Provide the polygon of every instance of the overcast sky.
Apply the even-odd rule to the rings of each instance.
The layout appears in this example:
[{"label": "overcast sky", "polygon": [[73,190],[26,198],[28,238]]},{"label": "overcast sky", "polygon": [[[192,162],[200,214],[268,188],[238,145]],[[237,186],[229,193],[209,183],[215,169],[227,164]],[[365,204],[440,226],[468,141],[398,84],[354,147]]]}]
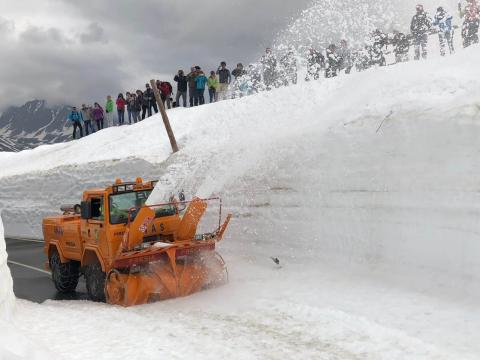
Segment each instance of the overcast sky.
[{"label": "overcast sky", "polygon": [[183,0],[0,0],[0,37],[2,52],[0,72],[0,111],[9,105],[17,105],[32,99],[46,99],[50,104],[59,103],[77,104],[103,99],[107,93],[115,96],[120,92],[141,87],[150,78],[167,77],[168,81],[179,68],[187,69],[196,63],[206,70],[214,69],[221,60],[226,60],[232,68],[236,62],[247,63],[256,59],[275,36],[282,29],[309,4],[310,0],[281,1],[275,0],[228,0],[224,1],[206,0],[201,1]]}]

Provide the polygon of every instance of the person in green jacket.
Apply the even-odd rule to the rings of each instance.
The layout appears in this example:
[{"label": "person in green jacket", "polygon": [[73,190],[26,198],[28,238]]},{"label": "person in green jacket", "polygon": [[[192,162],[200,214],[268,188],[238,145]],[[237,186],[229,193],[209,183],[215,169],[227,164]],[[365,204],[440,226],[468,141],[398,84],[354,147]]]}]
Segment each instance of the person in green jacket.
[{"label": "person in green jacket", "polygon": [[210,103],[218,101],[217,100],[217,89],[219,86],[219,81],[217,77],[216,76],[215,71],[211,71],[208,79],[207,82],[209,93]]},{"label": "person in green jacket", "polygon": [[107,97],[107,101],[105,106],[106,120],[106,127],[112,127],[113,125],[113,119],[114,103],[110,95],[108,96]]}]

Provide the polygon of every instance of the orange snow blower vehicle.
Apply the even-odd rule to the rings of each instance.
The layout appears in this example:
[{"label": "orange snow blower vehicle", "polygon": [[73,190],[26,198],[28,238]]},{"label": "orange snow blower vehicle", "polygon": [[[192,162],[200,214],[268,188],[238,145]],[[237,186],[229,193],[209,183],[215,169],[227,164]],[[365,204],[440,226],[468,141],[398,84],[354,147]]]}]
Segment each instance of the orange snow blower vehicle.
[{"label": "orange snow blower vehicle", "polygon": [[[144,205],[157,182],[153,181],[144,183],[140,177],[134,182],[123,182],[117,178],[114,184],[105,188],[84,191],[81,205],[62,206],[63,215],[43,218],[44,250],[49,259],[45,266],[51,270],[53,283],[59,292],[70,292],[76,289],[80,275],[84,274],[89,298],[94,301],[103,301],[124,306],[143,304],[165,299],[188,295],[206,288],[221,284],[229,280],[224,260],[216,251],[216,243],[221,240],[231,218],[230,213],[222,224],[222,206],[220,198],[205,199],[195,198],[190,201],[179,200],[157,205]],[[213,232],[197,234],[197,227],[211,201],[219,201],[219,217],[218,226]]]}]

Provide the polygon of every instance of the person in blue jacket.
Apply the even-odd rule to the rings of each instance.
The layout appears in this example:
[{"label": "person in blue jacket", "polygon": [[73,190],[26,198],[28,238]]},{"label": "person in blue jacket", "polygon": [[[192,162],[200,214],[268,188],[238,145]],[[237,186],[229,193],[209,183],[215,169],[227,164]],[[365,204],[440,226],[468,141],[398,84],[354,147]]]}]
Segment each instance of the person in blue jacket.
[{"label": "person in blue jacket", "polygon": [[195,100],[195,106],[205,104],[205,100],[204,96],[205,88],[206,85],[208,80],[204,73],[201,69],[198,69],[198,74],[196,78],[195,79],[197,93],[197,97]]},{"label": "person in blue jacket", "polygon": [[443,7],[438,7],[437,11],[434,17],[433,26],[437,27],[440,45],[440,52],[441,56],[446,56],[446,44],[448,44],[450,54],[454,53],[453,37],[454,33],[453,24],[453,17],[447,13]]},{"label": "person in blue jacket", "polygon": [[82,114],[79,110],[78,112],[76,107],[72,107],[72,111],[68,114],[67,120],[73,124],[73,139],[77,138],[76,137],[76,132],[78,127],[80,132],[80,136],[79,138],[83,137],[83,128],[82,126],[83,118]]}]

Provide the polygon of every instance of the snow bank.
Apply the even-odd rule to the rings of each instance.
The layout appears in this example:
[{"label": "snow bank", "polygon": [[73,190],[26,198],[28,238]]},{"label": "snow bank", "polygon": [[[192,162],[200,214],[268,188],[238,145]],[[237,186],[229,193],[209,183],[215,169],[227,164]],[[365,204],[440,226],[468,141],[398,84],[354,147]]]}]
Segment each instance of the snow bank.
[{"label": "snow bank", "polygon": [[0,360],[39,360],[56,358],[41,349],[43,347],[37,344],[33,345],[12,323],[13,318],[12,313],[14,310],[15,300],[13,290],[13,285],[11,275],[7,263],[7,256],[5,244],[3,223],[0,216],[0,330]]},{"label": "snow bank", "polygon": [[7,257],[5,241],[4,236],[4,232],[3,223],[0,215],[0,319],[7,318],[13,309],[14,303],[13,285],[11,276],[10,271],[7,264]]},{"label": "snow bank", "polygon": [[[480,347],[474,335],[480,331],[480,316],[474,310],[479,298],[480,251],[478,225],[480,167],[476,159],[480,129],[478,121],[480,92],[480,48],[471,48],[452,57],[406,64],[285,88],[253,96],[192,109],[175,109],[169,113],[181,151],[170,156],[169,143],[159,115],[133,126],[109,129],[77,141],[0,156],[1,207],[6,208],[7,229],[14,233],[20,223],[38,234],[43,214],[56,211],[60,203],[79,200],[84,187],[112,183],[115,178],[160,178],[158,192],[185,190],[188,195],[222,195],[225,205],[235,215],[220,250],[228,262],[232,282],[227,286],[187,298],[131,309],[122,309],[81,302],[48,302],[40,306],[20,301],[17,325],[32,338],[49,344],[56,353],[82,359],[101,352],[114,336],[118,340],[111,356],[138,354],[139,349],[120,345],[142,342],[142,357],[154,358],[161,354],[178,359],[192,354],[194,358],[229,357],[235,358],[296,357],[325,358],[452,359],[478,358]],[[51,323],[68,324],[76,320],[75,336],[64,327],[51,328]],[[279,256],[283,268],[276,268],[268,257]],[[194,339],[186,348],[184,338]],[[48,312],[49,323],[42,321]],[[98,329],[93,337],[89,330]]]}]

